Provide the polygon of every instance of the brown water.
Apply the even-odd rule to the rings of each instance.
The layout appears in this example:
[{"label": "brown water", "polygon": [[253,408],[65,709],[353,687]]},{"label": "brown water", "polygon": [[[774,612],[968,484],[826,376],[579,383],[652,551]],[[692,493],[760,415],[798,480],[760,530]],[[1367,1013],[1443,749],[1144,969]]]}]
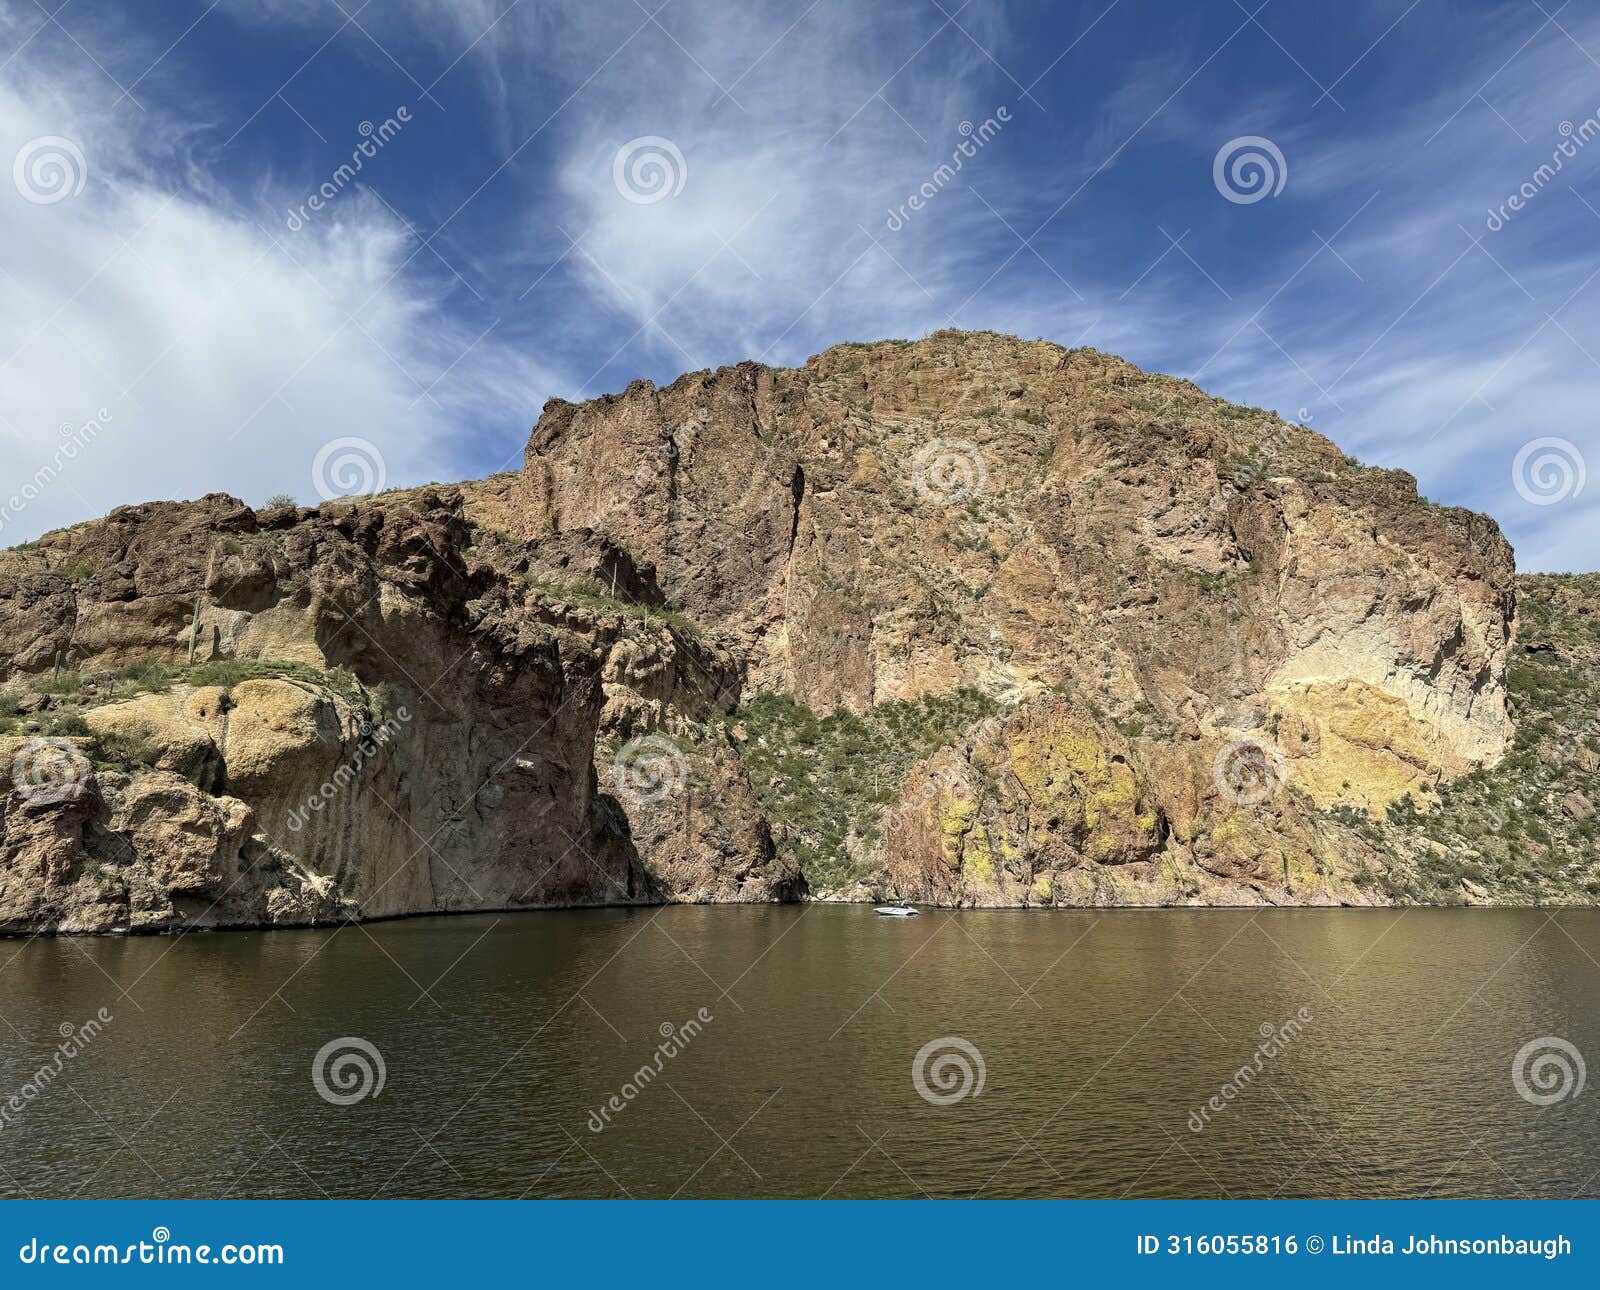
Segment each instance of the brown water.
[{"label": "brown water", "polygon": [[[1600,1088],[1537,1107],[1513,1088],[1513,1058],[1529,1040],[1553,1035],[1600,1059],[1600,911],[1196,911],[946,912],[891,922],[860,906],[579,911],[416,920],[337,930],[0,943],[0,1196],[235,1196],[1600,1196]],[[374,1044],[386,1067],[383,1091],[351,1105],[332,1105],[313,1086],[312,1060],[326,1042],[354,1035]],[[983,1088],[945,1106],[925,1101],[912,1082],[914,1056],[931,1039],[961,1037],[982,1056]],[[41,1089],[22,1089],[56,1051],[63,1021],[80,1025],[105,1007],[113,1019]],[[1221,1091],[1258,1052],[1264,1023],[1277,1027],[1304,1008],[1311,1016],[1229,1096]],[[664,1022],[688,1035],[642,1088],[623,1088],[657,1053]],[[617,1096],[609,1125],[591,1114]],[[1224,1109],[1190,1120],[1215,1095]]]}]

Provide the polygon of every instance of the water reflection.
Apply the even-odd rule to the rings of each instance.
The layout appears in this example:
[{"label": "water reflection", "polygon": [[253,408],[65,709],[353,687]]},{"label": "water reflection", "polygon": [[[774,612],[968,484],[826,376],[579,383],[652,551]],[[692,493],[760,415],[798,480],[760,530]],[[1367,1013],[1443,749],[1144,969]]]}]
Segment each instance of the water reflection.
[{"label": "water reflection", "polygon": [[[582,911],[421,920],[321,931],[0,943],[0,1099],[17,1089],[0,1127],[0,1193],[9,1196],[1600,1196],[1600,1113],[1594,1090],[1541,1107],[1517,1094],[1512,1059],[1534,1037],[1559,1036],[1590,1057],[1600,1053],[1593,999],[1600,975],[1600,911],[1574,910],[926,912],[919,920],[880,920],[863,907],[809,906]],[[319,1095],[311,1073],[319,1049],[351,1037],[368,1043],[383,1062],[382,1090],[342,1106]],[[914,1057],[936,1039],[974,1070],[981,1060],[983,1087],[958,1098],[923,1097],[913,1076]],[[71,1058],[59,1059],[63,1023],[80,1024],[103,1008],[112,1020]]]}]

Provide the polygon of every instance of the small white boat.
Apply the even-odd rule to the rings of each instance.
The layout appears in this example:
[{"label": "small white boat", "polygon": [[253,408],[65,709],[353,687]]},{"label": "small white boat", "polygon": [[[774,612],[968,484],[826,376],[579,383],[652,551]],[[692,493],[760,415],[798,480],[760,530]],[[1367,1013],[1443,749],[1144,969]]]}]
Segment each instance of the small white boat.
[{"label": "small white boat", "polygon": [[875,907],[875,913],[881,916],[894,917],[915,917],[920,912],[906,900],[896,900],[884,905]]}]

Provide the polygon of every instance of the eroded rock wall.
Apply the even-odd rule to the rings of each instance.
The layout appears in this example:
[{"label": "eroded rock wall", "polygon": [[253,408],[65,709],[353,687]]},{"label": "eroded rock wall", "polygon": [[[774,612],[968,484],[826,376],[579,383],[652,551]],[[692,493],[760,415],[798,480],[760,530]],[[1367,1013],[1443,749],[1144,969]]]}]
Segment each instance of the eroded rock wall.
[{"label": "eroded rock wall", "polygon": [[[634,901],[787,899],[804,893],[765,785],[753,783],[729,727],[741,702],[776,691],[823,715],[974,688],[1001,714],[918,764],[869,841],[852,841],[853,890],[884,889],[948,904],[1367,900],[1357,881],[1383,858],[1326,811],[1376,812],[1501,757],[1511,733],[1504,676],[1514,628],[1513,555],[1490,519],[1420,500],[1410,476],[1360,467],[1319,434],[1096,352],[987,334],[942,332],[921,341],[838,346],[791,370],[745,364],[543,410],[520,471],[465,485],[257,513],[229,496],[135,506],[0,555],[0,665],[28,711],[8,719],[13,735],[50,730],[65,706],[85,714],[59,736],[90,769],[72,794],[45,803],[12,773],[0,867],[0,922],[10,928],[104,929],[369,917],[421,911]],[[143,659],[169,670],[144,690],[125,675]],[[61,672],[83,678],[84,696],[45,694]],[[205,666],[250,663],[260,672],[207,678]]]},{"label": "eroded rock wall", "polygon": [[[610,774],[611,747],[733,705],[740,667],[724,650],[660,621],[632,621],[608,607],[570,603],[535,576],[562,577],[592,544],[570,536],[551,550],[496,548],[494,564],[478,557],[457,493],[431,490],[406,497],[258,516],[230,497],[130,509],[12,556],[0,582],[14,669],[42,682],[64,669],[89,689],[82,735],[11,739],[0,757],[12,780],[0,866],[0,926],[17,929],[96,930],[317,921],[439,911],[691,899],[770,899],[804,890],[777,860],[752,798],[740,803],[737,758],[710,745],[685,752],[681,775],[708,767],[720,803],[700,828],[664,828],[651,802],[623,800]],[[197,667],[267,659],[282,673],[213,686],[176,680],[123,699],[119,668],[161,665],[187,675],[191,639]],[[659,864],[644,862],[628,813],[635,810]],[[617,553],[594,543],[588,559],[601,563]]]}]

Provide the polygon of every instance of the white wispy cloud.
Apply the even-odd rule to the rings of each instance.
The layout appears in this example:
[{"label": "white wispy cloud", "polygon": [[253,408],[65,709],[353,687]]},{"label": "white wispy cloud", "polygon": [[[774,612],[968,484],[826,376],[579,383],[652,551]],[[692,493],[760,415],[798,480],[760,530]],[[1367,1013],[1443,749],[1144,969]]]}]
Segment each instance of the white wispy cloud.
[{"label": "white wispy cloud", "polygon": [[153,106],[133,112],[108,80],[86,77],[41,38],[12,61],[0,90],[0,154],[9,159],[40,137],[60,136],[82,155],[82,192],[49,205],[30,202],[8,182],[0,210],[0,281],[12,306],[0,312],[0,475],[7,498],[54,456],[66,427],[76,427],[105,410],[105,427],[92,444],[22,507],[6,506],[0,542],[13,543],[128,502],[229,490],[257,502],[280,490],[315,503],[312,463],[321,444],[338,436],[364,436],[379,448],[391,485],[458,476],[462,426],[491,408],[527,408],[555,384],[534,362],[491,341],[469,352],[475,333],[437,309],[442,287],[408,264],[416,239],[383,205],[353,188],[300,233],[260,222],[206,182],[191,182],[190,124]]}]

